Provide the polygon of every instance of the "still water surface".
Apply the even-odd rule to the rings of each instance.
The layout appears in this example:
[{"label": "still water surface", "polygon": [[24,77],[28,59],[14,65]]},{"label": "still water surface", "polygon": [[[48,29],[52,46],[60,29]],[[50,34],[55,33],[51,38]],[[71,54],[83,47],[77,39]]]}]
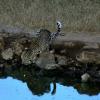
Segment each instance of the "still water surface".
[{"label": "still water surface", "polygon": [[0,79],[0,100],[100,100],[100,92],[99,94],[90,96],[85,94],[79,94],[79,93],[76,89],[71,86],[64,86],[58,83],[56,83],[56,90],[55,94],[52,94],[53,86],[54,86],[52,82],[50,85],[50,90],[47,94],[47,92],[42,95],[34,95],[30,90],[28,87],[26,82],[23,82],[19,80],[15,79],[11,78],[13,77],[8,77],[5,79]]}]

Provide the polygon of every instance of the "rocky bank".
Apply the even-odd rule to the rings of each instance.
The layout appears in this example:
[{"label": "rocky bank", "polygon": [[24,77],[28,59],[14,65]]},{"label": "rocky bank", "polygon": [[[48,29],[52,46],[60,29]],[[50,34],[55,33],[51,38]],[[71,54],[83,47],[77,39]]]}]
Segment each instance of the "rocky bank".
[{"label": "rocky bank", "polygon": [[[26,66],[33,65],[38,68],[40,69],[39,75],[44,75],[46,71],[52,73],[52,75],[55,75],[68,77],[68,76],[80,79],[83,82],[100,82],[100,35],[95,33],[67,33],[63,36],[58,36],[49,46],[47,42],[47,40],[42,40],[41,35],[38,39],[39,34],[35,32],[31,31],[33,32],[13,31],[7,32],[3,30],[1,30],[0,35],[0,73],[5,72],[10,72],[8,71],[14,69],[18,68],[17,69],[22,66]],[[41,33],[44,38],[47,38],[42,34],[46,34],[50,31],[47,30]],[[53,70],[57,71],[55,72],[57,73],[53,73]],[[49,47],[50,45],[50,49]]]}]

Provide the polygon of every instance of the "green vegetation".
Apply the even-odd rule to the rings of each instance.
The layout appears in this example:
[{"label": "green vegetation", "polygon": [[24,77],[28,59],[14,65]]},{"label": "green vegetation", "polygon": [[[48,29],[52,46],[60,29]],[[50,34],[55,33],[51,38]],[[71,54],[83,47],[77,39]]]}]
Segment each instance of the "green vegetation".
[{"label": "green vegetation", "polygon": [[99,32],[100,30],[100,0],[0,0],[0,22],[1,26],[2,24],[11,26],[15,26],[33,28],[46,28],[52,31],[56,30],[55,29],[55,24],[56,20],[61,20],[59,21],[63,22],[63,30],[67,32],[88,32]]}]

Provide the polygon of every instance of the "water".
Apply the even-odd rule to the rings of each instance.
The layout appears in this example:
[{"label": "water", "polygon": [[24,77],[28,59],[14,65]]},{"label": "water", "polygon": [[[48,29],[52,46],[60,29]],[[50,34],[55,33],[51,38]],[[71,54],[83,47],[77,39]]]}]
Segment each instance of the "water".
[{"label": "water", "polygon": [[[94,87],[93,90],[89,89],[89,87],[84,84],[77,83],[72,86],[68,86],[70,85],[65,86],[66,82],[66,80],[62,81],[62,79],[59,80],[62,82],[55,83],[51,81],[49,80],[51,79],[45,78],[39,79],[39,78],[34,79],[34,81],[32,80],[30,80],[30,83],[16,79],[15,79],[11,77],[7,77],[7,78],[0,79],[0,100],[100,100],[100,93],[94,90],[96,89]],[[79,89],[77,89],[74,87],[81,88],[82,89]],[[87,87],[85,88],[83,87]],[[84,88],[83,90],[82,88]],[[88,89],[88,93],[87,91]],[[96,88],[97,90],[97,87]],[[80,91],[82,92],[79,92]]]}]

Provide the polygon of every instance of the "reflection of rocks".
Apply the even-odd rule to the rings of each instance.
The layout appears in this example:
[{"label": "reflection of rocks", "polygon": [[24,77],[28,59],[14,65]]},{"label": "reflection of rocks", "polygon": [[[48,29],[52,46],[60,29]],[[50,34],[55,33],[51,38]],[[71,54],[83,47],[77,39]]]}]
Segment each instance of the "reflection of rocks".
[{"label": "reflection of rocks", "polygon": [[50,86],[51,80],[48,78],[43,77],[45,78],[43,78],[42,76],[41,78],[37,78],[36,80],[36,78],[32,78],[32,79],[29,83],[29,79],[27,83],[29,88],[33,93],[33,94],[38,95],[43,95],[45,93],[49,93],[50,91]]},{"label": "reflection of rocks", "polygon": [[74,89],[75,87],[79,93],[82,94],[86,94],[90,96],[97,95],[100,93],[100,88],[99,84],[95,84],[91,83],[87,84],[88,83],[83,83],[79,84],[81,83],[77,83],[74,85]]},{"label": "reflection of rocks", "polygon": [[7,49],[3,51],[2,52],[1,54],[3,59],[6,60],[11,60],[13,57],[13,50],[10,48]]},{"label": "reflection of rocks", "polygon": [[[31,66],[28,67],[22,66],[18,69],[14,70],[9,70],[9,72],[3,73],[2,77],[3,75],[3,77],[9,75],[7,76],[11,76],[18,79],[19,80],[23,80],[21,81],[26,82],[29,88],[32,92],[35,95],[39,95],[39,96],[44,94],[45,93],[49,93],[49,92],[53,95],[56,91],[56,83],[59,83],[65,86],[72,86],[76,89],[77,89],[78,92],[82,94],[93,95],[97,95],[100,91],[100,86],[99,84],[89,83],[83,83],[77,82],[77,80],[70,77],[58,77],[58,75],[56,76],[49,77],[47,76],[41,76],[41,77],[37,75],[38,71],[37,69],[33,69],[35,68]],[[50,91],[50,86],[51,82],[53,84],[53,88],[51,92]],[[10,66],[11,65],[7,65],[9,69]],[[58,74],[60,75],[61,73]]]}]

